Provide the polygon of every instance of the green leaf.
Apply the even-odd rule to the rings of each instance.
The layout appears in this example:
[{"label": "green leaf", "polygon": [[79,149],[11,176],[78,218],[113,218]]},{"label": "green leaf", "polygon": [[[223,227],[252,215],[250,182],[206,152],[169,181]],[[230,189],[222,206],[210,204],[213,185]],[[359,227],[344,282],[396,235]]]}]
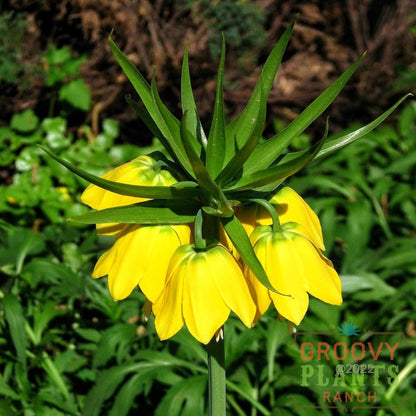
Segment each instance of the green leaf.
[{"label": "green leaf", "polygon": [[153,77],[151,87],[151,93],[155,108],[155,115],[154,120],[160,130],[165,138],[173,154],[172,156],[178,164],[182,166],[185,171],[192,177],[192,168],[184,150],[180,135],[180,122],[170,113],[160,99],[156,86],[155,79]]},{"label": "green leaf", "polygon": [[218,185],[214,181],[211,177],[201,159],[200,159],[193,146],[190,138],[191,134],[187,128],[188,123],[187,120],[192,116],[188,110],[184,115],[181,122],[181,137],[184,148],[188,158],[191,164],[193,172],[200,186],[208,191],[208,193],[217,194],[219,189]]},{"label": "green leaf", "polygon": [[11,337],[16,351],[18,360],[22,365],[25,370],[26,367],[26,351],[27,343],[25,325],[26,327],[26,321],[24,316],[22,307],[17,298],[9,293],[5,295],[3,300],[3,304],[6,320],[9,326],[10,332]]},{"label": "green leaf", "polygon": [[49,46],[48,50],[44,56],[45,57],[47,62],[51,65],[60,65],[72,59],[70,48],[67,46],[63,46],[62,48],[58,48],[54,45],[53,44]]},{"label": "green leaf", "polygon": [[391,107],[372,122],[367,125],[347,134],[332,140],[330,140],[323,145],[322,148],[314,158],[314,162],[322,158],[327,156],[332,153],[353,142],[362,137],[371,131],[384,121],[405,99],[413,94],[407,94],[399,100]]},{"label": "green leaf", "polygon": [[247,133],[250,135],[240,150],[238,150],[226,166],[220,173],[215,181],[221,184],[225,183],[238,173],[254,149],[257,145],[262,133],[266,116],[266,101],[263,96],[262,90],[260,90],[260,100],[255,102],[253,106],[253,112],[249,114],[252,116],[252,125],[250,122],[251,130],[247,128]]},{"label": "green leaf", "polygon": [[144,390],[146,383],[152,382],[155,377],[155,372],[159,372],[159,374],[161,370],[159,368],[155,368],[153,374],[147,373],[145,379],[141,373],[133,375],[128,381],[123,382],[123,384],[120,388],[115,399],[113,406],[107,416],[128,416],[129,413],[134,404],[136,397]]},{"label": "green leaf", "polygon": [[249,238],[243,226],[235,215],[229,218],[221,218],[221,221],[227,234],[240,255],[242,259],[253,272],[261,283],[270,290],[277,293],[275,289],[272,286],[263,267],[257,257],[254,251]]},{"label": "green leaf", "polygon": [[75,166],[56,155],[46,148],[39,146],[54,159],[72,172],[84,179],[100,187],[109,191],[124,195],[136,197],[149,198],[174,199],[175,198],[190,198],[199,196],[200,192],[196,187],[196,183],[187,181],[177,183],[170,187],[158,186],[142,186],[125,184],[107,180],[94,175],[87,172],[82,169]]},{"label": "green leaf", "polygon": [[55,384],[57,388],[67,401],[71,396],[67,386],[61,374],[58,370],[46,351],[42,351],[42,366],[45,371],[51,379]]},{"label": "green leaf", "polygon": [[102,124],[103,132],[109,139],[113,140],[117,138],[119,136],[120,132],[119,122],[115,120],[106,118],[108,119],[104,119],[103,123]]},{"label": "green leaf", "polygon": [[27,256],[40,253],[44,249],[45,245],[45,238],[43,234],[33,231],[29,229],[21,228],[16,228],[14,232],[10,235],[9,242],[10,247],[16,255],[16,274],[20,274],[22,270],[25,260]]},{"label": "green leaf", "polygon": [[20,133],[25,133],[23,134],[29,133],[33,131],[37,128],[39,123],[39,119],[31,109],[27,109],[20,113],[14,114],[12,118],[10,123],[10,127],[14,130]]},{"label": "green leaf", "polygon": [[74,108],[79,109],[84,111],[88,111],[91,106],[91,93],[89,88],[81,78],[72,81],[62,86],[59,91],[59,98],[61,101],[65,101],[72,105]]},{"label": "green leaf", "polygon": [[205,375],[199,375],[197,376],[189,377],[171,387],[156,409],[155,416],[163,416],[167,415],[172,416],[191,416],[204,414],[204,394],[207,384],[207,379]]},{"label": "green leaf", "polygon": [[16,170],[23,172],[32,170],[34,165],[39,163],[39,149],[33,146],[29,147],[26,147],[21,151],[19,155],[16,159],[15,164]]},{"label": "green leaf", "polygon": [[265,169],[273,163],[286,148],[294,138],[301,134],[317,117],[321,115],[341,91],[364,57],[363,55],[348,69],[317,98],[283,131],[256,147],[251,156],[246,163],[244,170],[244,174],[250,174],[260,168]]},{"label": "green leaf", "polygon": [[[342,284],[342,293],[347,294],[356,295],[359,299],[361,292],[366,291],[373,292],[374,299],[379,299],[387,296],[391,296],[396,293],[396,289],[393,287],[387,284],[379,277],[375,274],[362,272],[362,273],[355,275],[342,275],[340,276]],[[368,300],[367,295],[366,293],[366,299]]]},{"label": "green leaf", "polygon": [[225,161],[228,162],[234,153],[235,139],[239,148],[243,146],[250,137],[251,128],[247,127],[253,124],[253,117],[257,112],[256,108],[258,101],[263,99],[266,101],[273,86],[274,80],[278,70],[285,50],[292,33],[296,18],[291,23],[272,50],[263,67],[262,71],[254,89],[252,96],[244,109],[231,123],[226,126],[226,152]]},{"label": "green leaf", "polygon": [[189,173],[191,171],[189,163],[186,158],[179,139],[179,122],[162,103],[158,94],[154,81],[152,79],[152,86],[149,85],[142,75],[128,59],[119,49],[109,36],[108,40],[110,48],[113,54],[143,102],[152,119],[164,137],[168,144],[168,150],[173,158]]},{"label": "green leaf", "polygon": [[101,408],[104,401],[113,395],[118,386],[129,372],[129,367],[125,366],[118,366],[103,371],[98,374],[96,383],[92,389],[88,393],[85,398],[85,402],[81,416],[99,416]]},{"label": "green leaf", "polygon": [[206,164],[207,169],[211,176],[215,178],[222,169],[225,155],[225,127],[224,112],[223,89],[224,64],[225,62],[225,40],[223,35],[222,42],[222,47],[217,79],[216,97],[215,101],[213,118],[209,134],[207,147]]},{"label": "green leaf", "polygon": [[[188,45],[186,44],[183,58],[181,80],[181,99],[183,115],[184,113],[189,112],[187,129],[193,134],[197,131],[197,138],[199,139],[199,143],[202,144],[203,148],[206,149],[207,143],[207,139],[204,131],[201,124],[198,119],[197,111],[192,89],[190,77],[188,57]],[[199,149],[195,149],[198,154],[201,155],[201,150],[199,145]]]},{"label": "green leaf", "polygon": [[191,142],[190,135],[186,127],[187,123],[187,119],[189,116],[189,112],[186,112],[183,117],[181,124],[181,136],[185,150],[189,159],[195,176],[201,188],[203,189],[220,203],[219,211],[221,211],[225,214],[232,214],[232,209],[222,190],[211,177],[208,171],[196,153],[194,148]]},{"label": "green leaf", "polygon": [[[20,399],[20,395],[14,390],[16,389],[11,388],[4,379],[4,377],[0,377],[0,393],[3,397],[7,397],[12,399],[14,400],[18,400]],[[13,412],[12,412],[10,408],[10,403],[8,403],[8,409],[11,413],[4,413],[5,416],[9,416],[10,415],[14,416],[17,414]],[[1,409],[3,412],[3,407],[0,407],[0,411]],[[0,414],[2,414],[3,415],[4,414],[0,412]]]},{"label": "green leaf", "polygon": [[108,41],[111,51],[127,77],[140,97],[151,116],[154,117],[155,110],[153,100],[150,91],[150,87],[149,85],[142,75],[124,54],[123,54],[110,37],[109,36]]},{"label": "green leaf", "polygon": [[42,128],[46,134],[46,142],[50,148],[54,149],[63,148],[67,148],[70,144],[70,139],[64,136],[67,128],[67,120],[61,117],[55,117],[53,118],[45,118],[42,122]]},{"label": "green leaf", "polygon": [[73,221],[86,224],[113,223],[140,224],[185,224],[193,221],[200,205],[197,201],[191,200],[158,200],[157,199],[126,206],[104,209],[99,211],[95,211],[69,219]]},{"label": "green leaf", "polygon": [[305,152],[299,152],[302,154],[285,163],[279,164],[266,169],[264,169],[254,173],[245,175],[236,183],[225,189],[228,192],[234,190],[238,190],[254,188],[276,183],[276,181],[281,181],[297,172],[309,163],[314,157],[322,146],[323,141],[321,140]]}]

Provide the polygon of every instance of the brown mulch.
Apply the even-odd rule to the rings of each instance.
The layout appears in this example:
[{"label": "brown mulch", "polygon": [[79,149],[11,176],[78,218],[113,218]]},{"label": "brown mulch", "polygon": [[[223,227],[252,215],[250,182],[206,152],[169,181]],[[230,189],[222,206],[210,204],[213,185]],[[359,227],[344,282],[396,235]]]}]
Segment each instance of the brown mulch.
[{"label": "brown mulch", "polygon": [[[266,39],[262,48],[255,51],[258,57],[254,65],[245,68],[240,65],[238,49],[227,49],[225,98],[229,116],[234,117],[247,102],[263,63],[274,44],[297,13],[298,19],[274,88],[269,99],[269,121],[275,116],[290,121],[325,88],[366,50],[367,55],[359,70],[329,111],[332,130],[344,128],[355,120],[365,122],[394,102],[404,91],[392,90],[397,69],[415,66],[415,40],[409,29],[415,22],[416,0],[398,0],[286,1],[256,0],[256,5],[267,13],[265,23]],[[211,34],[209,24],[202,17],[201,7],[197,1],[191,9],[177,7],[175,0],[60,0],[10,0],[1,6],[0,12],[13,10],[17,13],[25,13],[28,19],[22,58],[32,65],[41,65],[39,58],[51,42],[58,46],[69,45],[76,55],[87,54],[88,59],[81,68],[81,75],[93,91],[93,114],[101,118],[112,117],[121,121],[125,140],[148,141],[148,133],[137,134],[141,129],[133,112],[123,98],[133,90],[109,51],[106,38],[113,29],[113,39],[149,81],[156,67],[160,95],[174,113],[180,114],[180,68],[185,41],[189,41],[190,68],[195,95],[202,121],[208,125],[215,94],[217,62],[212,59],[208,45]],[[47,114],[52,92],[44,86],[41,79],[33,77],[28,87],[22,87],[0,83],[3,98],[0,103],[0,124],[8,123],[12,114],[27,108],[33,108],[41,117]],[[77,122],[92,123],[91,115],[82,114]],[[322,131],[322,120],[316,124],[316,132]]]}]

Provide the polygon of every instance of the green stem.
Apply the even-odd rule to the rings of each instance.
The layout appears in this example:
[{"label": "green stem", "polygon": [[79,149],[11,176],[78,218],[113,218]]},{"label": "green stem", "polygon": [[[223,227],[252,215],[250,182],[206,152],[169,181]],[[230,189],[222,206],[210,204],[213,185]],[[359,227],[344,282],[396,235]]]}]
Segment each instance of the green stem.
[{"label": "green stem", "polygon": [[267,210],[272,219],[273,224],[272,227],[273,231],[276,232],[281,231],[280,221],[277,213],[275,209],[271,203],[263,199],[252,199],[251,201],[260,205]]},{"label": "green stem", "polygon": [[199,210],[195,218],[194,227],[194,233],[195,241],[194,245],[197,250],[202,250],[206,248],[206,242],[203,238],[203,232],[202,228],[203,224],[203,219],[202,210]]},{"label": "green stem", "polygon": [[215,337],[207,344],[208,364],[208,374],[209,380],[208,384],[209,392],[209,416],[226,416],[226,385],[225,364],[224,341],[223,339],[216,341]]}]

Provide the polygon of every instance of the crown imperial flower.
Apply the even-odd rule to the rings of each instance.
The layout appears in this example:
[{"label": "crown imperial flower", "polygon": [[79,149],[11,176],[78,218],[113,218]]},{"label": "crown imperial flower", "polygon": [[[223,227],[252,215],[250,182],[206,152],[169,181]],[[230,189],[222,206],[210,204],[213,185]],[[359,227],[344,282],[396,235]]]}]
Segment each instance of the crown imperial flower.
[{"label": "crown imperial flower", "polygon": [[97,278],[108,275],[108,284],[111,296],[117,301],[128,297],[137,285],[141,290],[151,302],[155,301],[164,287],[168,265],[172,255],[179,246],[190,242],[190,227],[186,225],[180,225],[172,226],[168,225],[154,226],[127,225],[117,236],[116,241],[113,246],[100,257],[94,269],[92,277]]},{"label": "crown imperial flower", "polygon": [[[151,186],[161,185],[162,186],[170,186],[177,182],[170,172],[162,169],[157,165],[158,159],[153,155],[141,155],[131,161],[121,165],[101,176],[101,178],[121,183],[134,185]],[[94,209],[99,210],[115,207],[119,207],[141,202],[148,200],[148,198],[128,196],[106,190],[91,183],[85,190],[81,196],[81,202],[89,206]],[[114,223],[96,224],[97,233],[104,235],[115,235],[125,228],[125,224]]]},{"label": "crown imperial flower", "polygon": [[332,264],[305,234],[304,229],[301,225],[292,222],[283,224],[280,231],[274,231],[271,226],[259,226],[252,233],[250,237],[257,257],[263,266],[273,287],[279,292],[289,294],[291,296],[282,296],[269,290],[259,283],[252,271],[246,267],[244,271],[251,282],[258,311],[257,319],[264,313],[272,302],[280,315],[297,325],[301,322],[306,312],[309,302],[308,293],[317,298],[329,304],[338,305],[342,304],[341,283],[338,275],[334,269]]},{"label": "crown imperial flower", "polygon": [[[115,299],[124,299],[138,285],[153,305],[157,332],[162,339],[169,338],[185,324],[197,340],[206,343],[224,323],[232,310],[250,327],[273,302],[279,313],[298,325],[306,312],[309,294],[334,305],[342,302],[340,281],[330,261],[323,256],[324,246],[319,218],[295,191],[281,185],[285,180],[312,162],[320,159],[363,136],[383,121],[407,97],[404,97],[370,124],[340,137],[327,139],[328,125],[321,139],[308,149],[291,153],[290,145],[335,99],[359,65],[362,56],[336,80],[284,129],[266,140],[262,138],[266,116],[267,101],[294,25],[293,21],[274,47],[266,61],[247,105],[235,119],[228,123],[224,106],[223,89],[225,58],[225,41],[223,37],[212,121],[209,131],[205,131],[199,119],[191,85],[187,46],[184,51],[181,79],[181,105],[183,113],[179,119],[164,105],[158,93],[155,76],[149,84],[109,37],[110,49],[141,99],[143,106],[128,98],[128,102],[165,148],[165,152],[139,157],[98,178],[47,151],[51,156],[72,171],[91,183],[80,199],[96,211],[75,218],[79,223],[96,224],[98,233],[116,236],[114,245],[100,257],[94,270],[93,277],[108,275],[109,290]],[[207,237],[215,242],[208,247],[203,246]]]},{"label": "crown imperial flower", "polygon": [[155,315],[155,326],[161,340],[169,338],[179,331],[185,324],[192,335],[202,343],[207,344],[226,321],[231,311],[235,312],[244,324],[248,327],[252,326],[256,308],[250,292],[249,287],[240,267],[236,261],[224,246],[217,244],[212,245],[205,249],[198,250],[191,243],[178,248],[173,255],[168,268],[166,284],[160,296],[153,305],[153,311]]},{"label": "crown imperial flower", "polygon": [[[290,222],[294,222],[301,225],[306,236],[318,247],[322,250],[325,250],[320,222],[318,217],[311,208],[296,191],[289,187],[284,187],[271,197],[269,201],[273,206],[279,218],[279,222],[282,224]],[[236,214],[242,223],[248,235],[250,235],[254,228],[261,225],[272,225],[272,218],[265,208],[258,204],[253,203],[238,208]]]},{"label": "crown imperial flower", "polygon": [[[157,165],[157,160],[154,156],[148,155],[142,155],[129,162],[121,165],[101,176],[104,179],[126,184],[150,186],[155,186],[157,185],[168,186],[172,185],[178,181],[168,171],[160,169]],[[120,194],[106,190],[91,183],[83,193],[81,197],[81,201],[92,208],[99,210],[112,207],[123,206],[140,202],[147,200],[147,198],[133,197]]]},{"label": "crown imperial flower", "polygon": [[124,299],[138,285],[147,298],[144,308],[146,314],[153,309],[156,330],[161,340],[169,339],[185,325],[196,340],[207,345],[209,372],[209,415],[223,416],[226,412],[224,344],[218,336],[231,311],[235,313],[247,327],[251,327],[273,302],[279,314],[295,324],[299,324],[306,313],[310,295],[330,304],[339,305],[342,301],[340,280],[332,264],[320,251],[325,249],[318,217],[295,191],[282,185],[285,180],[312,162],[324,157],[368,133],[384,120],[407,97],[404,97],[370,124],[335,138],[327,139],[328,124],[321,139],[309,148],[296,152],[290,152],[290,143],[322,114],[341,91],[360,63],[362,56],[323,92],[294,120],[284,129],[266,140],[262,138],[266,116],[267,101],[284,52],[294,27],[294,20],[274,47],[266,61],[247,105],[235,119],[228,123],[224,106],[223,91],[225,56],[225,41],[223,37],[211,127],[206,133],[199,119],[191,85],[187,46],[184,53],[181,77],[181,105],[183,113],[179,119],[164,105],[158,93],[154,76],[150,84],[109,37],[110,49],[142,100],[143,106],[128,98],[129,103],[144,123],[164,147],[165,153],[140,157],[115,169],[99,178],[67,162],[45,149],[52,157],[73,172],[92,183],[82,195],[82,201],[97,211],[75,217],[76,222],[97,225],[98,233],[116,236],[114,245],[98,259],[92,277],[107,275],[110,292],[114,299]]},{"label": "crown imperial flower", "polygon": [[[137,285],[151,302],[155,301],[162,289],[165,281],[167,267],[171,256],[177,247],[190,242],[191,227],[184,225],[148,225],[108,223],[104,224],[97,224],[97,229],[100,234],[117,235],[114,245],[100,257],[91,276],[97,278],[108,275],[108,284],[111,296],[116,300],[125,299]],[[170,172],[159,168],[157,159],[148,155],[142,155],[131,161],[122,165],[103,175],[102,178],[127,184],[139,184],[143,186],[168,186],[177,182]],[[88,186],[81,197],[82,202],[96,209],[103,209],[128,205],[148,200],[148,198],[141,198],[122,195],[106,190],[92,184]]]}]

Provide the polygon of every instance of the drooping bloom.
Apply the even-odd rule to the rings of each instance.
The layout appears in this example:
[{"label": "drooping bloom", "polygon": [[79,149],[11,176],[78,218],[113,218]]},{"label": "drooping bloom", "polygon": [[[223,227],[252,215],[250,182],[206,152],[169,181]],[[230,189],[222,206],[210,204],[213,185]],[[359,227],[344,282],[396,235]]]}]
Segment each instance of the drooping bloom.
[{"label": "drooping bloom", "polygon": [[[302,197],[298,194],[292,188],[284,187],[275,194],[269,201],[275,208],[281,224],[290,222],[294,222],[303,226],[303,231],[308,238],[318,247],[322,250],[325,249],[323,241],[321,226],[318,217],[308,204],[304,201]],[[248,235],[251,234],[255,227],[262,225],[272,225],[272,219],[264,208],[257,204],[249,204],[238,209],[236,214],[242,223]]]},{"label": "drooping bloom", "polygon": [[[165,282],[167,268],[172,254],[180,245],[189,243],[191,231],[189,225],[147,225],[110,223],[112,224],[97,224],[97,229],[100,234],[117,235],[114,245],[100,257],[94,269],[92,277],[97,278],[108,275],[108,284],[110,293],[115,300],[125,299],[137,285],[151,302],[155,301],[162,289]],[[156,159],[146,154],[116,168],[102,176],[106,179],[122,183],[146,186],[169,186],[177,182],[170,172],[158,168]],[[147,199],[120,195],[91,184],[84,192],[81,198],[82,202],[96,209],[102,209],[123,206],[144,201]]]},{"label": "drooping bloom", "polygon": [[[168,170],[160,169],[157,165],[157,159],[148,155],[141,155],[131,161],[117,167],[101,176],[102,178],[116,182],[133,185],[152,186],[169,186],[177,182],[177,181]],[[123,195],[108,191],[91,183],[85,190],[81,196],[81,201],[85,204],[96,210],[100,210],[108,208],[124,206],[145,201],[148,198],[142,198]],[[106,224],[97,224],[97,232],[101,234],[110,235],[116,235],[124,226],[124,224],[118,224],[108,223]]]},{"label": "drooping bloom", "polygon": [[224,246],[218,244],[210,246],[204,250],[198,250],[191,243],[178,248],[173,255],[169,265],[166,284],[160,296],[153,305],[156,330],[161,340],[169,338],[178,332],[185,324],[192,335],[202,343],[207,344],[226,321],[231,311],[235,312],[247,327],[251,327],[255,316],[256,308],[245,277],[239,265],[233,257]]},{"label": "drooping bloom", "polygon": [[340,279],[332,264],[321,252],[314,242],[309,237],[305,226],[292,222],[283,224],[280,231],[273,231],[271,226],[259,226],[251,234],[250,239],[254,247],[254,251],[265,270],[272,286],[279,292],[291,296],[286,296],[270,291],[257,280],[251,270],[246,267],[245,272],[251,283],[255,297],[255,301],[258,309],[256,319],[264,313],[272,301],[279,314],[297,325],[302,321],[309,304],[309,294],[329,304],[340,305],[342,301]]},{"label": "drooping bloom", "polygon": [[108,275],[108,284],[111,296],[117,301],[128,297],[137,285],[141,290],[150,301],[154,302],[161,292],[165,283],[168,266],[171,256],[179,246],[190,242],[190,227],[186,225],[156,225],[152,226],[140,225],[127,225],[117,236],[116,241],[113,246],[100,257],[94,269],[92,277],[97,278]]}]

